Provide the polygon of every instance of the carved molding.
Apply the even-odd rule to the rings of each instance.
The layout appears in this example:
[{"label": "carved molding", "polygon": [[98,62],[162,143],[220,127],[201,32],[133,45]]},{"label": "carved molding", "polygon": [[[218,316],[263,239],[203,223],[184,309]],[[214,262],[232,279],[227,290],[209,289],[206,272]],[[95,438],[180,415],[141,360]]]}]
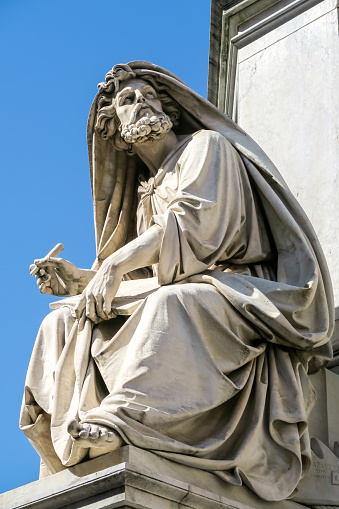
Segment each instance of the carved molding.
[{"label": "carved molding", "polygon": [[322,506],[312,506],[312,509],[335,509],[339,507],[339,506],[326,506],[320,505]]},{"label": "carved molding", "polygon": [[[235,120],[237,120],[235,104],[236,97],[237,55],[238,50],[312,7],[323,0],[294,0],[283,7],[283,2],[268,0],[248,0],[228,2],[219,0],[212,0],[211,17],[210,49],[209,68],[208,99]],[[262,19],[245,30],[240,33],[238,31],[239,26],[261,14]],[[267,10],[267,16],[264,15]]]}]

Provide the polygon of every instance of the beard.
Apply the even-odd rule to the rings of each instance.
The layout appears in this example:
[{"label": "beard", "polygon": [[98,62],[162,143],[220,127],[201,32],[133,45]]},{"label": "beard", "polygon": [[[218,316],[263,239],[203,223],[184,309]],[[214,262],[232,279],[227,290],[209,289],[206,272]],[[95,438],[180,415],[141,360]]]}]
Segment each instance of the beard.
[{"label": "beard", "polygon": [[132,122],[128,124],[123,124],[121,130],[121,136],[124,141],[130,144],[138,143],[138,144],[147,142],[151,140],[158,140],[164,137],[166,133],[170,131],[173,125],[168,115],[163,112],[158,112],[150,117],[145,115],[136,122]]}]

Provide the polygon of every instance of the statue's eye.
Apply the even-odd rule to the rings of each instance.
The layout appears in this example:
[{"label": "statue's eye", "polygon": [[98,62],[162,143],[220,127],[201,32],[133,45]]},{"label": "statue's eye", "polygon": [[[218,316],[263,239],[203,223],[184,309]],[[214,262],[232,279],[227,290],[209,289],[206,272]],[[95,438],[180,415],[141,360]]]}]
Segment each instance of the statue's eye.
[{"label": "statue's eye", "polygon": [[133,101],[133,97],[130,93],[130,95],[125,96],[122,102],[123,105],[127,104],[131,104]]},{"label": "statue's eye", "polygon": [[145,93],[145,97],[150,99],[155,97],[155,93],[152,91],[148,91]]}]

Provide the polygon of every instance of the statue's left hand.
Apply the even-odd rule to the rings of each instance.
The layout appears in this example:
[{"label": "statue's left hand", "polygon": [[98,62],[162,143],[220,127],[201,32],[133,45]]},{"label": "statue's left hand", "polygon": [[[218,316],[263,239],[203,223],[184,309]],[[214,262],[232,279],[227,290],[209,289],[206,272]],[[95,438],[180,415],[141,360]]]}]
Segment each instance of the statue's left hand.
[{"label": "statue's left hand", "polygon": [[112,312],[112,302],[118,290],[124,274],[120,272],[108,258],[85,289],[79,298],[75,308],[75,313],[79,323],[83,321],[85,316],[95,323],[113,318],[115,316]]}]

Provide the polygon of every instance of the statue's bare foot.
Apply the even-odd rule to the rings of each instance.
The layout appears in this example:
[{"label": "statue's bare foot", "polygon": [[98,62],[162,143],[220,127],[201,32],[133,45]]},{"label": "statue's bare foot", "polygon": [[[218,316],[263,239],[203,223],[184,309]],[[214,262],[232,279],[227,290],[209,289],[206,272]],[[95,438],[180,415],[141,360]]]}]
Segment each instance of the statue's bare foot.
[{"label": "statue's bare foot", "polygon": [[69,422],[67,429],[69,433],[76,441],[76,442],[80,447],[102,449],[106,452],[113,451],[119,448],[123,445],[123,441],[119,434],[114,431],[109,430],[105,427],[87,423],[79,423],[76,419]]}]

